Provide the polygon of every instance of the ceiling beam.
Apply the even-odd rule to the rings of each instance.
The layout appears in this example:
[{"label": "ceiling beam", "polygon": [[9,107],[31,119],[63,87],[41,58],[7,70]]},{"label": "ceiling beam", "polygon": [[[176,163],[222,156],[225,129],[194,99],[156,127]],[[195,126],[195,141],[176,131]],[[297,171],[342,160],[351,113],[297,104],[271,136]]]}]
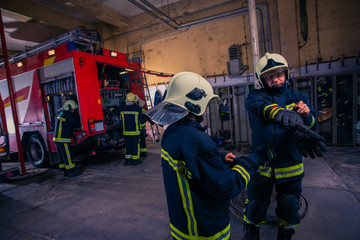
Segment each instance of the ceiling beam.
[{"label": "ceiling beam", "polygon": [[95,26],[75,18],[68,15],[64,16],[64,14],[52,9],[45,6],[32,1],[26,0],[0,0],[0,8],[1,8],[17,13],[30,17],[36,20],[43,21],[52,26],[60,28],[67,30],[72,30],[79,26],[85,26],[89,28],[94,28]]},{"label": "ceiling beam", "polygon": [[[111,8],[99,3],[94,0],[68,0],[68,2],[70,2],[76,5],[76,7],[80,7],[86,10],[89,15],[103,22],[105,22],[116,27],[120,28],[128,26],[128,18],[122,14],[119,13],[112,9]],[[63,0],[59,1],[63,2]]]}]

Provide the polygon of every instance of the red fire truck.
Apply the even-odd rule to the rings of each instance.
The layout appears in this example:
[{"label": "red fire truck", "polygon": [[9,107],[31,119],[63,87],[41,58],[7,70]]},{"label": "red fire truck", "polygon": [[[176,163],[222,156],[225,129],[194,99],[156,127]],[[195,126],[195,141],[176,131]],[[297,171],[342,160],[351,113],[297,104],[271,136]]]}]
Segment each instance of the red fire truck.
[{"label": "red fire truck", "polygon": [[[101,37],[98,32],[84,27],[80,27],[65,34],[9,58],[15,100],[19,121],[18,125],[24,154],[35,167],[44,167],[56,162],[50,156],[57,151],[53,140],[55,121],[58,112],[65,100],[72,99],[77,101],[82,127],[75,131],[73,146],[75,150],[85,147],[90,151],[95,151],[100,148],[114,147],[118,148],[123,145],[122,126],[121,118],[110,113],[110,109],[123,103],[127,92],[132,91],[144,100],[144,80],[145,74],[154,74],[165,77],[172,75],[141,69],[139,61],[131,61],[126,54],[101,48]],[[15,136],[15,127],[11,107],[4,63],[0,63],[0,92],[6,119],[9,148],[10,152],[17,152],[18,148]]]}]

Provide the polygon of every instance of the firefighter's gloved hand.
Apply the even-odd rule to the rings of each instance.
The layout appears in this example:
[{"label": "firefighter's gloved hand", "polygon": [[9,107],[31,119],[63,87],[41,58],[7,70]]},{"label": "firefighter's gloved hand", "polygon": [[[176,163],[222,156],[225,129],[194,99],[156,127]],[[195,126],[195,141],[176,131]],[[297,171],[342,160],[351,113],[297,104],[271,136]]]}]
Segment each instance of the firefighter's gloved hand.
[{"label": "firefighter's gloved hand", "polygon": [[269,145],[261,145],[255,150],[255,154],[257,154],[259,158],[259,166],[265,165],[269,165],[267,163],[276,157],[276,155],[274,149]]},{"label": "firefighter's gloved hand", "polygon": [[279,110],[277,114],[275,116],[275,122],[281,126],[287,128],[294,128],[301,124],[304,124],[304,122],[300,115],[297,112],[288,110]]},{"label": "firefighter's gloved hand", "polygon": [[326,142],[325,138],[324,138],[314,131],[313,131],[306,126],[304,125],[300,125],[295,129],[291,131],[295,139],[297,146],[304,157],[309,157],[313,159],[317,156],[318,157],[322,157],[323,155],[327,150],[325,142]]},{"label": "firefighter's gloved hand", "polygon": [[276,157],[275,152],[269,145],[261,145],[254,151],[256,152],[249,155],[234,158],[232,167],[234,165],[239,164],[239,162],[244,161],[248,162],[252,165],[255,170],[257,170],[259,166],[264,166],[269,164],[267,163]]}]

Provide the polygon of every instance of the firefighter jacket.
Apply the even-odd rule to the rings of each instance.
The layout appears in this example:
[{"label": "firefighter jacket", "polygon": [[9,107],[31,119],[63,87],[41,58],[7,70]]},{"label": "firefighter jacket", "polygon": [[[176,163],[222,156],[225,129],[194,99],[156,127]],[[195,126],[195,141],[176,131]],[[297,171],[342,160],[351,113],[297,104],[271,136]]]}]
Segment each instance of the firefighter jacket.
[{"label": "firefighter jacket", "polygon": [[310,129],[315,130],[318,125],[316,114],[306,94],[289,89],[285,87],[275,92],[267,91],[266,89],[254,90],[250,92],[246,100],[246,108],[249,113],[250,124],[252,129],[252,149],[253,151],[259,146],[263,144],[271,144],[275,151],[277,157],[272,162],[268,168],[260,167],[259,170],[260,174],[266,177],[270,177],[274,175],[277,182],[285,182],[292,179],[301,178],[304,176],[304,170],[301,153],[297,147],[293,136],[289,131],[279,127],[273,120],[275,117],[278,110],[281,109],[292,110],[295,104],[301,100],[309,107],[310,113],[304,120],[304,122]]},{"label": "firefighter jacket", "polygon": [[204,132],[205,128],[195,121],[186,119],[182,119],[169,126],[163,134],[161,149],[162,166],[164,182],[166,192],[171,232],[172,236],[176,239],[229,239],[230,235],[230,218],[229,209],[230,199],[239,194],[246,186],[249,181],[252,174],[255,173],[258,167],[258,155],[251,155],[246,158],[239,158],[232,168],[223,161],[226,154],[219,154],[216,143]]},{"label": "firefighter jacket", "polygon": [[71,143],[72,141],[73,129],[81,126],[80,120],[69,111],[62,111],[57,117],[55,125],[55,131],[53,139],[54,142],[67,143]]},{"label": "firefighter jacket", "polygon": [[144,116],[143,118],[142,109],[138,106],[134,104],[133,105],[123,106],[120,107],[112,111],[114,112],[111,113],[118,115],[120,114],[122,119],[123,127],[123,135],[140,135],[142,129],[145,128],[146,122]]}]

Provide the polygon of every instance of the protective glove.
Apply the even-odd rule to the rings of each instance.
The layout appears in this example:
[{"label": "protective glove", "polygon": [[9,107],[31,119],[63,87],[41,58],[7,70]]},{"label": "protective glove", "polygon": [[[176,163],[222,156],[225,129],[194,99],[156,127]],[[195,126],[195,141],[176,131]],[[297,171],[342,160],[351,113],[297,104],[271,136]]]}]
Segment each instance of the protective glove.
[{"label": "protective glove", "polygon": [[293,128],[301,124],[304,124],[304,122],[300,115],[297,112],[288,110],[279,110],[277,114],[275,116],[275,122],[281,126],[287,128]]},{"label": "protective glove", "polygon": [[293,135],[295,139],[297,146],[304,157],[308,157],[308,156],[314,160],[315,156],[322,157],[324,152],[328,151],[327,150],[325,143],[326,142],[325,138],[324,138],[304,125],[300,125],[290,131]]},{"label": "protective glove", "polygon": [[258,169],[259,165],[260,166],[268,165],[268,162],[276,157],[275,152],[269,145],[261,145],[254,151],[256,152],[249,155],[234,158],[232,163],[230,163],[231,168],[232,167],[242,161],[245,161],[251,164],[254,169]]}]

